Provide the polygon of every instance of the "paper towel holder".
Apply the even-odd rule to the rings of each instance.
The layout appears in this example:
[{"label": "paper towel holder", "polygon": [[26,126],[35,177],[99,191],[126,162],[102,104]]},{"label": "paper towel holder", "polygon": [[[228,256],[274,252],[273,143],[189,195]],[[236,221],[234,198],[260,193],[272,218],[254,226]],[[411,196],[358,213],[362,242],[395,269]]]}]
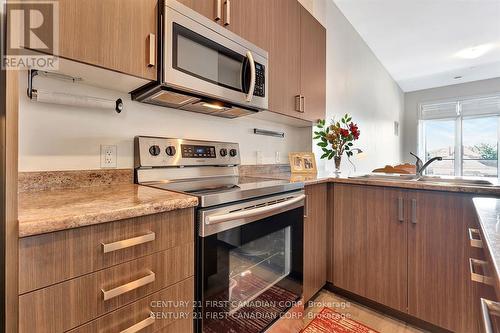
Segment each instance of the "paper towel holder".
[{"label": "paper towel holder", "polygon": [[[70,76],[65,74],[57,73],[53,73],[44,71],[40,71],[35,69],[30,69],[28,72],[28,84],[27,93],[28,97],[32,100],[36,100],[38,91],[33,88],[33,82],[34,78],[38,75],[61,80],[66,80],[71,81],[74,83],[82,81],[82,78]],[[111,100],[101,98],[89,97],[97,100],[113,102],[115,103],[114,109],[117,113],[121,113],[123,109],[123,102],[121,98],[113,101]],[[76,95],[74,97],[82,97]]]}]

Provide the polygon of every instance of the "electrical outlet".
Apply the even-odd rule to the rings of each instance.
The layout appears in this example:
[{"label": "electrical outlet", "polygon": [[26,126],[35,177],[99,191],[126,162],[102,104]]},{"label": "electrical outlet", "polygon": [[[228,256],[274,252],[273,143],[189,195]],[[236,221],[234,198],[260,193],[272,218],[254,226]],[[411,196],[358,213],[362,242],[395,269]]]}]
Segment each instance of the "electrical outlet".
[{"label": "electrical outlet", "polygon": [[100,154],[100,161],[101,168],[116,168],[117,166],[117,146],[115,145],[101,145]]}]

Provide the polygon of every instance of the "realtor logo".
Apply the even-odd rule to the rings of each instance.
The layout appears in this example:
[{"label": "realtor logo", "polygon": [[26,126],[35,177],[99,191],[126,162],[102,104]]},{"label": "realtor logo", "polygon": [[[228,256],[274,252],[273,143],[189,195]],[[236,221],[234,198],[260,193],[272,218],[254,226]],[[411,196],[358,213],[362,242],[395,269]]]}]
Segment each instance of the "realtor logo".
[{"label": "realtor logo", "polygon": [[58,58],[53,54],[58,54],[59,30],[59,23],[58,16],[59,12],[58,1],[32,1],[20,0],[16,1],[8,0],[5,7],[7,22],[7,38],[6,42],[1,44],[6,46],[5,52],[2,52],[2,69],[24,69],[28,68],[50,70],[54,70],[58,69]]}]

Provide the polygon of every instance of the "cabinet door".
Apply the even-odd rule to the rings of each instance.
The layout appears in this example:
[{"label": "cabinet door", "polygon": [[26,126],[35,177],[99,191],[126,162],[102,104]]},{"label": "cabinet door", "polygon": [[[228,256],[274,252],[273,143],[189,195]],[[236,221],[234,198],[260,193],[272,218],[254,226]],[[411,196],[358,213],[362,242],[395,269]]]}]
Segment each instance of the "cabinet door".
[{"label": "cabinet door", "polygon": [[223,13],[224,0],[178,0],[179,2],[208,18],[215,21],[221,22]]},{"label": "cabinet door", "polygon": [[333,263],[331,282],[336,286],[401,311],[406,311],[407,299],[407,224],[404,220],[403,210],[405,191],[384,187],[362,186],[347,184],[334,184],[333,245],[332,249]]},{"label": "cabinet door", "polygon": [[[224,10],[224,14],[223,25],[233,32],[263,49],[267,51],[269,48],[271,38],[269,28],[273,23],[271,17],[272,12],[269,10],[273,5],[269,0],[230,0],[230,9],[227,8],[227,1],[224,0],[225,5]],[[228,21],[228,11],[231,18]]]},{"label": "cabinet door", "polygon": [[[59,6],[60,38],[59,55],[66,58],[93,65],[152,80],[156,79],[157,66],[148,66],[150,49],[149,38],[150,33],[157,36],[157,0],[88,0],[84,1],[78,0],[59,0]],[[154,49],[152,52],[156,53],[156,46],[153,42]]]},{"label": "cabinet door", "polygon": [[326,108],[326,30],[305,8],[301,7],[300,14],[300,39],[301,43],[300,50],[300,90],[303,97],[303,111],[300,115],[301,118],[315,122],[319,119],[325,118]]},{"label": "cabinet door", "polygon": [[409,210],[408,237],[409,265],[408,269],[409,297],[408,310],[409,314],[431,323],[455,332],[478,332],[477,321],[472,310],[475,306],[473,294],[473,284],[470,279],[469,264],[469,258],[472,252],[468,239],[467,230],[475,225],[475,216],[474,209],[470,195],[457,193],[449,193],[426,191],[410,191],[408,198]]},{"label": "cabinet door", "polygon": [[307,197],[305,210],[304,227],[304,268],[303,295],[305,303],[324,286],[326,282],[326,231],[327,209],[327,183],[323,184],[311,185],[305,187],[305,192]]}]

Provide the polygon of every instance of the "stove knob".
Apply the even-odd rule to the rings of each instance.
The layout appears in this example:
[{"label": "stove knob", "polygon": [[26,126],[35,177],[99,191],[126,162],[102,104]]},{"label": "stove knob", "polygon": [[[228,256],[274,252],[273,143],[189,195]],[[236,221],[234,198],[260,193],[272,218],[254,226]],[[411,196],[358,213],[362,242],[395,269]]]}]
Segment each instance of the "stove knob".
[{"label": "stove knob", "polygon": [[225,157],[227,154],[227,149],[225,148],[221,148],[219,152],[222,157]]},{"label": "stove knob", "polygon": [[151,154],[153,156],[158,156],[160,154],[161,150],[159,146],[158,145],[154,145],[149,148],[150,155]]},{"label": "stove knob", "polygon": [[173,146],[168,146],[166,149],[166,154],[169,156],[174,156],[176,153],[176,148]]},{"label": "stove knob", "polygon": [[235,149],[231,149],[230,152],[229,151],[231,157],[235,157],[237,154],[237,150]]}]

